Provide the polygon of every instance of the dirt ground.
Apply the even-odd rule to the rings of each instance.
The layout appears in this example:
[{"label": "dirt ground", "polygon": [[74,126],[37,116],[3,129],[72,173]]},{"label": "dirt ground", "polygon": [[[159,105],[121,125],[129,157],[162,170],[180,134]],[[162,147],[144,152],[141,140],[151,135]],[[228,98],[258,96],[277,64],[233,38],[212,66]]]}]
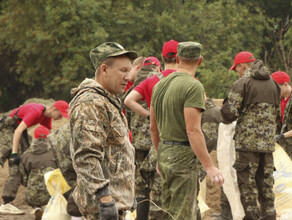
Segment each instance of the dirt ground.
[{"label": "dirt ground", "polygon": [[[30,214],[32,213],[30,212],[34,210],[25,202],[25,187],[21,186],[19,187],[16,198],[13,202],[14,205],[25,212],[25,215],[4,215],[0,214],[0,220],[32,220],[34,219],[34,215]],[[6,162],[3,169],[0,165],[0,204],[4,203],[3,202],[2,197],[2,192],[4,187],[5,181],[8,176],[9,172],[8,171],[8,163]],[[52,130],[54,131],[58,129],[70,120],[63,118],[62,119],[57,121],[53,121],[52,126]],[[34,126],[28,129],[28,133],[33,136],[33,131],[36,126]]]},{"label": "dirt ground", "polygon": [[[25,215],[0,215],[0,220],[33,220],[35,216],[31,214],[32,209],[25,201],[25,187],[20,186],[16,198],[13,202],[13,204],[23,211],[25,211]],[[206,202],[210,209],[203,214],[203,220],[212,220],[211,214],[220,212],[220,188],[217,186],[212,186],[209,179],[207,179],[207,183]],[[2,197],[2,192],[4,187],[5,181],[8,176],[8,167],[7,161],[3,169],[0,165],[0,204],[3,204]],[[58,121],[53,121],[53,131],[56,130],[63,125],[68,122],[68,119],[63,119]],[[211,156],[213,161],[217,166],[217,159],[216,152],[212,151]],[[33,135],[33,131],[35,127],[31,127],[28,131],[29,135]],[[222,100],[215,100],[215,103],[219,106],[222,102]]]},{"label": "dirt ground", "polygon": [[[206,203],[210,209],[203,214],[203,220],[208,220],[212,219],[211,215],[220,211],[220,188],[216,186],[212,186],[209,180],[207,178],[207,182]],[[24,198],[25,192],[25,187],[21,186],[18,191],[17,196],[13,203],[16,206],[20,209],[24,211],[25,211],[25,215],[1,215],[0,213],[0,220],[33,220],[35,216],[31,214],[32,208],[26,203]],[[8,169],[7,162],[4,167],[5,168],[0,168],[0,202],[2,205],[2,193],[5,181],[8,176]],[[216,156],[216,152],[212,152],[211,155],[213,161],[217,161]]]}]

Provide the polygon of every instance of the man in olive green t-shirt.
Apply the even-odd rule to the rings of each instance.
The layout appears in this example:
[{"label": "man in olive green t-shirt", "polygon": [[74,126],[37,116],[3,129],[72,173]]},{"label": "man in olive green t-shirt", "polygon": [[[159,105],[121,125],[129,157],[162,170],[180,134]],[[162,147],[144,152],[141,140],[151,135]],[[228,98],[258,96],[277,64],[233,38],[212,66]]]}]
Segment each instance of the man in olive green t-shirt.
[{"label": "man in olive green t-shirt", "polygon": [[200,54],[201,50],[201,44],[194,42],[180,42],[178,46],[177,60],[179,64],[178,71],[164,78],[154,87],[150,110],[150,128],[153,145],[158,151],[158,167],[161,174],[162,190],[162,207],[166,212],[162,219],[180,219],[197,220],[196,212],[197,178],[197,157],[205,168],[210,179],[213,184],[223,185],[224,179],[222,174],[213,164],[207,149],[203,134],[201,130],[201,113],[205,108],[204,88],[200,82],[194,78],[197,68],[201,63],[203,58]]}]

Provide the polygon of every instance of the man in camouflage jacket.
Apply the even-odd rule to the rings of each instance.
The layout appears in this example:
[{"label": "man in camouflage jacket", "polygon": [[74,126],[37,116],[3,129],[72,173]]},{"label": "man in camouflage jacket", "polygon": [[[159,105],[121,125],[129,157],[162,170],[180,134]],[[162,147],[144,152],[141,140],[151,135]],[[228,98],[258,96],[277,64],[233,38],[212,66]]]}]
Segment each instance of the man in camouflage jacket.
[{"label": "man in camouflage jacket", "polygon": [[[237,123],[234,136],[236,152],[236,158],[234,166],[237,172],[237,176],[241,197],[241,201],[245,211],[245,219],[270,219],[276,219],[276,213],[274,203],[273,182],[274,184],[273,174],[274,166],[272,153],[275,148],[274,138],[279,120],[280,100],[280,89],[276,82],[270,78],[270,73],[267,68],[263,65],[262,61],[256,60],[252,54],[248,52],[240,52],[234,59],[234,64],[230,69],[238,72],[241,78],[232,84],[232,88],[228,96],[228,100],[225,101],[221,110],[222,119],[224,123],[230,123],[237,119]],[[258,200],[261,207],[260,211],[257,205]]]},{"label": "man in camouflage jacket", "polygon": [[125,211],[131,209],[134,203],[134,148],[130,143],[126,118],[122,111],[121,105],[117,95],[123,93],[130,78],[131,60],[137,57],[136,53],[127,51],[120,45],[114,42],[106,42],[91,50],[90,55],[91,60],[95,68],[95,80],[91,79],[86,79],[75,89],[72,92],[74,96],[70,104],[70,118],[71,140],[70,150],[73,163],[73,167],[77,174],[77,185],[73,193],[73,197],[81,212],[87,219],[122,219],[125,215]]}]

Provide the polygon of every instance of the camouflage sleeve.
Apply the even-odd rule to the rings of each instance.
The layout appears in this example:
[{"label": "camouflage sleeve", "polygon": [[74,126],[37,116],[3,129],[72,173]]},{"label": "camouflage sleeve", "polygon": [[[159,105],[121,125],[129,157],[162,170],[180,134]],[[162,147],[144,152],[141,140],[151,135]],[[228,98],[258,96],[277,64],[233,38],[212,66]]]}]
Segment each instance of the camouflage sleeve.
[{"label": "camouflage sleeve", "polygon": [[[21,162],[19,166],[19,170],[21,175],[21,184],[27,187],[28,178],[31,171],[31,163],[29,150],[32,148],[28,148],[21,156]],[[29,146],[32,147],[32,146],[33,145]]]},{"label": "camouflage sleeve", "polygon": [[106,145],[107,133],[106,131],[108,123],[107,111],[102,101],[93,101],[80,103],[71,114],[71,120],[70,118],[72,137],[72,146],[71,153],[74,164],[74,168],[77,174],[79,182],[85,187],[89,194],[94,194],[109,183],[109,179],[105,178],[101,162],[104,156],[104,146]]},{"label": "camouflage sleeve", "polygon": [[242,104],[244,93],[244,85],[240,79],[233,84],[227,100],[224,100],[223,106],[222,107],[220,111],[221,113],[221,122],[227,124],[228,124],[234,121],[239,117],[240,109],[242,108]]}]

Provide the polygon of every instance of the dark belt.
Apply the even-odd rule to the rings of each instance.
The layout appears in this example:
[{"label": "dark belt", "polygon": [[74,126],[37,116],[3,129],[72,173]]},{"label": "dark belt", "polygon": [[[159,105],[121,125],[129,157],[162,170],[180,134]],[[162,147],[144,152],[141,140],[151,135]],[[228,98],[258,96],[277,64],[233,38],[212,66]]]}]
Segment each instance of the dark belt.
[{"label": "dark belt", "polygon": [[172,145],[177,145],[190,146],[190,144],[187,140],[187,142],[183,142],[171,141],[162,141],[163,144]]}]

